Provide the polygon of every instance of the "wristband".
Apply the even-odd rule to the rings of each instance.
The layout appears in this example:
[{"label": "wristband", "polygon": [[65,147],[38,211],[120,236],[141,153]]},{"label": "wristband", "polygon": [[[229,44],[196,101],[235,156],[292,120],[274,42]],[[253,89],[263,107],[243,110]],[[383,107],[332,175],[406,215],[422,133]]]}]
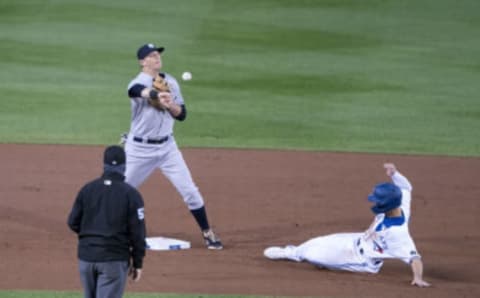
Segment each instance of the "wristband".
[{"label": "wristband", "polygon": [[153,99],[158,99],[158,92],[156,90],[152,89],[151,91],[150,89],[149,95],[150,99],[155,100]]}]

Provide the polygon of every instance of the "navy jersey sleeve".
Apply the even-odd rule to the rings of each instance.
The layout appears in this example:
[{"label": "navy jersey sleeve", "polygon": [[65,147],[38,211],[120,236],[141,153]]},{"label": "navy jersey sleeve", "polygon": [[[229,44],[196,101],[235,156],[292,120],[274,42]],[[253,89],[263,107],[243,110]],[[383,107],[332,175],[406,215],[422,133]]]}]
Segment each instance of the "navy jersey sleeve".
[{"label": "navy jersey sleeve", "polygon": [[181,109],[181,113],[177,116],[174,118],[180,121],[184,121],[186,119],[187,113],[186,107],[185,104],[181,104],[183,105],[180,105]]},{"label": "navy jersey sleeve", "polygon": [[134,85],[128,89],[128,96],[131,98],[136,98],[141,97],[141,92],[147,87],[145,86],[140,84],[136,84]]},{"label": "navy jersey sleeve", "polygon": [[132,248],[131,253],[133,263],[133,267],[138,269],[143,267],[143,259],[145,255],[146,243],[145,239],[146,235],[145,219],[144,206],[143,200],[139,192],[133,188],[132,188],[129,194],[129,217],[128,222],[129,238],[130,244]]}]

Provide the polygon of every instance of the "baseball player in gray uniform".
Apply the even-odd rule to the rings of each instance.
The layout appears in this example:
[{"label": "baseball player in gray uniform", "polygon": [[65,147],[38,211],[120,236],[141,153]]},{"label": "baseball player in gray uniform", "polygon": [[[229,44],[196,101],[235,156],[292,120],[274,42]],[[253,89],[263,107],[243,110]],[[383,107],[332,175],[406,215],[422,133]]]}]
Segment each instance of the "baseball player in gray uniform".
[{"label": "baseball player in gray uniform", "polygon": [[[131,106],[131,126],[125,141],[125,149],[127,157],[126,168],[126,182],[138,188],[152,173],[156,169],[160,169],[174,186],[181,196],[201,229],[204,240],[208,249],[223,249],[222,243],[212,230],[208,221],[203,198],[192,178],[189,170],[173,136],[173,128],[176,120],[181,121],[185,120],[187,113],[186,107],[177,80],[172,76],[166,73],[159,73],[162,66],[161,54],[165,48],[146,43],[138,49],[137,56],[141,69],[140,73],[128,84],[128,90]],[[158,79],[165,88],[156,88]]]},{"label": "baseball player in gray uniform", "polygon": [[423,264],[408,229],[408,223],[410,216],[410,208],[412,187],[407,178],[397,171],[394,164],[386,163],[384,166],[386,173],[391,179],[393,183],[383,183],[376,185],[372,193],[368,196],[368,200],[376,204],[371,209],[376,215],[370,227],[364,233],[341,233],[318,237],[307,241],[298,246],[291,245],[284,247],[269,247],[263,252],[266,257],[273,260],[284,259],[299,262],[305,261],[320,267],[335,270],[345,270],[355,272],[379,273],[385,259],[398,259],[410,265],[413,275],[411,284],[421,287],[427,287],[431,285],[423,279]]}]

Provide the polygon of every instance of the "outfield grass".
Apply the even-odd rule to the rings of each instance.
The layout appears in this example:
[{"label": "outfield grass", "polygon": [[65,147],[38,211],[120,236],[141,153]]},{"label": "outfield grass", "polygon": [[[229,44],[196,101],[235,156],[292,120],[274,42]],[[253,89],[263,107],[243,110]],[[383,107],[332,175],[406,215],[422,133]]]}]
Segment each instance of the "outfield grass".
[{"label": "outfield grass", "polygon": [[120,133],[129,129],[129,103],[125,91],[127,82],[138,72],[135,51],[140,44],[150,41],[166,46],[163,69],[178,77],[185,69],[193,72],[193,80],[182,84],[189,112],[189,120],[176,126],[180,146],[275,148],[295,148],[311,150],[407,153],[480,156],[480,106],[478,96],[480,76],[480,22],[478,16],[480,2],[475,0],[382,1],[378,0],[256,1],[161,1],[92,0],[75,1],[71,0],[0,0],[0,89],[2,96],[0,104],[0,142],[35,143],[104,144],[116,142]]}]

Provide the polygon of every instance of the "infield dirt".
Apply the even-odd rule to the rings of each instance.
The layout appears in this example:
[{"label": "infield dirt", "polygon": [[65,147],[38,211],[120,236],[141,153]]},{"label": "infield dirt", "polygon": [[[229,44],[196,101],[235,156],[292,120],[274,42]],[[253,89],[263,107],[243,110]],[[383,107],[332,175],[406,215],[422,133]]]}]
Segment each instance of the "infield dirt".
[{"label": "infield dirt", "polygon": [[[224,251],[209,251],[205,249],[196,224],[173,186],[157,171],[140,189],[146,204],[147,231],[149,236],[165,236],[191,241],[192,249],[184,251],[148,252],[145,260],[143,280],[135,284],[129,282],[127,292],[140,292],[279,295],[286,296],[381,297],[480,297],[480,224],[478,215],[480,210],[480,159],[446,157],[333,153],[292,151],[204,149],[183,149],[184,156],[205,199],[211,223],[225,244]],[[31,145],[2,144],[0,148],[2,167],[0,183],[0,289],[81,290],[76,261],[76,236],[67,228],[66,219],[78,190],[86,182],[101,175],[103,146]],[[264,248],[273,245],[298,244],[310,238],[329,233],[362,231],[368,227],[372,217],[366,197],[375,183],[387,180],[382,167],[383,162],[393,162],[410,180],[414,186],[410,230],[425,264],[425,279],[433,284],[431,288],[421,289],[410,286],[411,274],[409,266],[397,261],[387,261],[379,275],[327,271],[305,264],[266,260],[262,254]]]}]

